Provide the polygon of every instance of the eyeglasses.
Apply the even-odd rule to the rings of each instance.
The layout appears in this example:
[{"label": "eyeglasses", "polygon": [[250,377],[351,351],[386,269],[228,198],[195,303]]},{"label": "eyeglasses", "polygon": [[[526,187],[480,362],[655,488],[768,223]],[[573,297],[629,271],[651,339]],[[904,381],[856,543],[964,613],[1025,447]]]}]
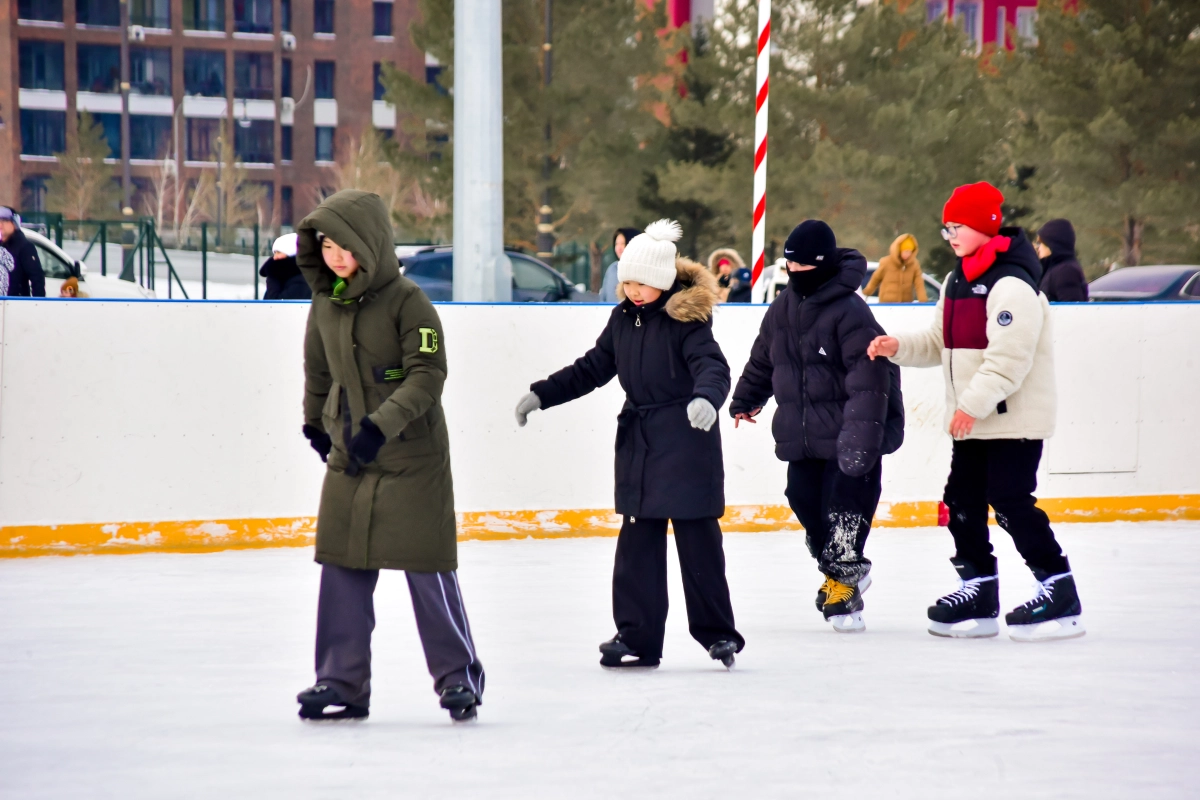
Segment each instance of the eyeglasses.
[{"label": "eyeglasses", "polygon": [[957,238],[960,229],[967,226],[963,225],[948,225],[941,230],[942,239],[949,241]]}]

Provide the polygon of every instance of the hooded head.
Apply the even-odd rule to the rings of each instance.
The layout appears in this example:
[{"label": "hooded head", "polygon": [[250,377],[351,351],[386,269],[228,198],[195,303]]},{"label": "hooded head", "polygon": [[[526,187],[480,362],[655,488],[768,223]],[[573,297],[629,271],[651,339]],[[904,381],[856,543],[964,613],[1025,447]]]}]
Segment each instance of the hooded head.
[{"label": "hooded head", "polygon": [[1049,248],[1052,256],[1075,256],[1076,236],[1072,224],[1067,219],[1055,219],[1047,222],[1037,232],[1038,239]]},{"label": "hooded head", "polygon": [[744,261],[738,252],[731,248],[722,248],[716,250],[709,256],[708,265],[711,272],[715,275],[720,275],[722,270],[722,263],[727,262],[729,266],[729,272],[734,274],[745,267]]},{"label": "hooded head", "polygon": [[821,220],[807,220],[796,227],[789,236],[785,245],[784,254],[788,262],[815,268],[798,271],[789,270],[789,284],[803,297],[808,297],[838,273],[839,266],[838,252],[835,236],[831,228]]},{"label": "hooded head", "polygon": [[298,239],[297,264],[316,296],[331,296],[336,276],[325,264],[317,234],[322,234],[352,254],[359,265],[358,271],[350,277],[344,290],[339,293],[338,299],[344,302],[360,298],[370,290],[377,290],[399,277],[399,263],[394,251],[393,232],[386,207],[377,195],[359,190],[344,190],[329,197],[316,209],[301,221],[297,229]]},{"label": "hooded head", "polygon": [[[905,233],[897,237],[893,242],[890,248],[890,254],[896,261],[902,265],[906,264],[917,255],[919,248],[916,238],[911,234]],[[902,257],[903,251],[907,249],[911,250],[907,260]]]}]

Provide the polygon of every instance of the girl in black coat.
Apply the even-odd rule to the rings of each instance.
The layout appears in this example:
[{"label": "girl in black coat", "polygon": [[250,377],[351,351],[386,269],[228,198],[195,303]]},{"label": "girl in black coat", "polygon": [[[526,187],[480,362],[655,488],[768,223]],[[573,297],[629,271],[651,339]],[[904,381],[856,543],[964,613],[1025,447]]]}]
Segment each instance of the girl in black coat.
[{"label": "girl in black coat", "polygon": [[517,406],[518,424],[525,425],[527,413],[572,401],[618,378],[627,398],[618,419],[616,446],[616,511],[624,517],[617,544],[613,583],[613,604],[617,635],[600,646],[603,667],[656,667],[661,658],[668,604],[666,580],[666,533],[668,520],[672,521],[683,577],[690,632],[713,658],[730,666],[745,640],[736,632],[727,583],[719,519],[724,513],[723,458],[716,410],[723,405],[730,387],[730,369],[712,333],[712,310],[718,298],[715,277],[700,264],[677,258],[674,243],[681,233],[677,223],[665,220],[653,224],[628,244],[619,265],[619,302],[594,347],[570,366],[535,384]]},{"label": "girl in black coat", "polygon": [[751,423],[771,396],[779,403],[772,422],[777,458],[789,462],[786,497],[806,532],[808,547],[825,579],[817,594],[817,607],[839,632],[863,631],[861,594],[870,584],[870,562],[862,553],[881,492],[881,455],[897,451],[903,439],[903,412],[899,368],[883,359],[871,360],[864,349],[882,329],[857,291],[865,277],[866,261],[857,250],[838,248],[833,232],[824,222],[809,220],[794,229],[785,246],[790,288],[780,293],[767,312],[730,406],[730,415]]}]

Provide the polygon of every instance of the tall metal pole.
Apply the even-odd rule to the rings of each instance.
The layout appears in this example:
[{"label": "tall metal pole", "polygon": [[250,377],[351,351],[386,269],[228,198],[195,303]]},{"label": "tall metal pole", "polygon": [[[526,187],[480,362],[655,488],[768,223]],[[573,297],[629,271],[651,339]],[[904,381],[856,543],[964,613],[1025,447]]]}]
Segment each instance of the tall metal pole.
[{"label": "tall metal pole", "polygon": [[[552,129],[547,97],[546,118],[544,131],[545,149],[543,168],[543,180],[544,184],[543,203],[539,210],[539,217],[537,241],[538,257],[552,258],[555,240],[552,218],[553,210],[551,204],[552,146]],[[552,6],[553,0],[545,0],[545,30],[543,47],[544,59],[544,95],[548,95],[548,91],[552,78]]]},{"label": "tall metal pole", "polygon": [[512,298],[512,267],[504,251],[501,4],[495,0],[457,0],[454,5],[455,27],[453,258],[453,297],[454,301],[509,302]]},{"label": "tall metal pole", "polygon": [[130,20],[129,0],[120,0],[120,23],[121,27],[120,66],[121,117],[120,122],[123,201],[122,209],[124,216],[132,216],[132,190],[130,166],[130,120],[129,116],[130,74],[129,36]]},{"label": "tall metal pole", "polygon": [[758,284],[764,268],[765,253],[768,125],[768,100],[769,92],[771,0],[758,0],[758,32],[757,43],[756,88],[755,145],[753,189],[752,268],[752,285]]}]

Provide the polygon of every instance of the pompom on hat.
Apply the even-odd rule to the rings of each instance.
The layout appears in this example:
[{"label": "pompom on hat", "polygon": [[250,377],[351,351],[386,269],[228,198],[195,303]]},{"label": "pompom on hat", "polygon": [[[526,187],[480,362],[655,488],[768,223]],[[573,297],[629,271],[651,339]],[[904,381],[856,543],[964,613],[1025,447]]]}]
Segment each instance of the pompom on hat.
[{"label": "pompom on hat", "polygon": [[682,227],[675,220],[663,219],[649,224],[644,231],[628,242],[618,264],[618,281],[623,283],[629,281],[636,282],[665,291],[671,288],[677,277],[676,263],[677,251],[675,244],[682,236]]},{"label": "pompom on hat", "polygon": [[960,224],[993,237],[999,234],[1002,223],[1003,212],[1001,207],[1004,200],[1002,192],[986,181],[957,187],[944,206],[943,215],[943,224]]}]

